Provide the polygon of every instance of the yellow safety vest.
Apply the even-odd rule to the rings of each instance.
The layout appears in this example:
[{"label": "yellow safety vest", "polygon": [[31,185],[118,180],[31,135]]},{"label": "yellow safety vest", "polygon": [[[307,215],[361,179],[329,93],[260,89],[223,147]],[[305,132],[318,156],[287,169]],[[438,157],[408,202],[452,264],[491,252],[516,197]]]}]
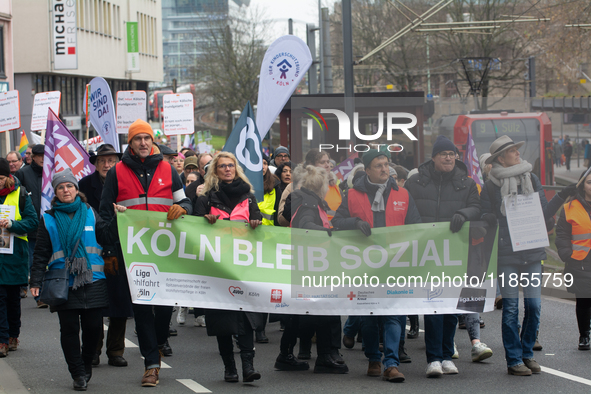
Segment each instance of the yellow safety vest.
[{"label": "yellow safety vest", "polygon": [[571,242],[573,251],[571,256],[572,258],[580,261],[585,259],[591,249],[591,220],[588,213],[578,200],[573,200],[572,202],[564,205],[564,208],[566,221],[572,225],[572,229]]},{"label": "yellow safety vest", "polygon": [[[20,193],[20,187],[7,195],[4,204],[5,205],[15,206],[16,207],[15,214],[15,221],[19,221],[22,220],[19,207]],[[14,234],[15,237],[28,241],[27,236],[25,235],[20,235]]]},{"label": "yellow safety vest", "polygon": [[267,225],[274,226],[274,216],[276,211],[275,208],[276,196],[276,192],[275,188],[270,192],[264,194],[264,200],[258,203],[258,206],[263,218],[262,223],[263,225]]}]

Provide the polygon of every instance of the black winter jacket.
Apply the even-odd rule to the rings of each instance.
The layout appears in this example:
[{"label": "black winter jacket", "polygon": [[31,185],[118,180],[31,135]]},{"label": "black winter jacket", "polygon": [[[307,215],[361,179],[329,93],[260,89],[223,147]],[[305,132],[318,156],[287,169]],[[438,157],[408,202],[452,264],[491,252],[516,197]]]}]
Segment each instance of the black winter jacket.
[{"label": "black winter jacket", "polygon": [[[40,216],[42,187],[42,174],[43,168],[32,161],[31,164],[20,169],[13,175],[20,180],[21,185],[25,186],[26,190],[30,193],[33,204],[38,217]],[[37,237],[37,232],[36,230],[28,234],[28,239],[31,241],[35,241]]]},{"label": "black winter jacket", "polygon": [[325,230],[319,211],[319,207],[325,212],[329,210],[329,208],[326,202],[313,192],[305,188],[300,188],[290,194],[291,198],[291,227],[316,230]]},{"label": "black winter jacket", "polygon": [[[213,190],[196,199],[193,211],[194,216],[203,216],[210,213],[211,207],[215,207],[230,214],[234,207],[229,207],[225,205],[219,195],[220,191],[213,191]],[[258,207],[256,197],[251,193],[247,193],[242,196],[238,202],[239,203],[247,199],[249,200],[249,220],[262,220],[262,216]]]},{"label": "black winter jacket", "polygon": [[460,161],[456,159],[454,169],[450,172],[440,172],[435,170],[434,164],[431,160],[422,164],[418,168],[419,172],[408,179],[405,183],[405,187],[413,198],[423,223],[440,222],[449,221],[455,213],[463,214],[467,221],[478,220],[480,216],[480,203],[478,191],[476,184],[467,174],[467,167]]},{"label": "black winter jacket", "polygon": [[[572,237],[572,225],[567,222],[564,209],[560,215],[557,225],[556,238],[555,242],[559,256],[565,264],[564,274],[569,273],[573,275],[573,285],[567,288],[568,292],[576,294],[577,298],[591,298],[591,252],[582,260],[578,260],[571,258],[573,249],[571,241]],[[591,215],[591,205],[579,199],[584,208],[586,209],[587,213]]]},{"label": "black winter jacket", "polygon": [[[108,306],[108,300],[106,280],[101,279],[90,284],[88,284],[75,290],[69,289],[67,302],[58,306],[51,307],[51,312],[73,309],[80,309],[103,308]],[[31,270],[30,283],[30,287],[40,287],[43,281],[43,277],[46,270],[47,264],[53,254],[53,250],[49,233],[45,225],[44,218],[41,217]],[[95,211],[95,225],[97,240],[98,244],[113,242],[118,230],[113,227],[105,229],[105,224]],[[55,217],[54,210],[52,209],[45,212],[48,214]],[[103,238],[98,235],[103,233]],[[92,208],[87,204],[90,210]]]},{"label": "black winter jacket", "polygon": [[100,204],[102,193],[103,187],[103,183],[100,178],[98,171],[95,172],[83,178],[79,182],[79,190],[86,196],[88,203],[94,210],[98,212],[100,208]]},{"label": "black winter jacket", "polygon": [[[496,186],[491,182],[486,182],[481,192],[482,214],[494,213],[498,220],[499,229],[498,238],[498,265],[517,265],[540,262],[546,258],[545,248],[539,248],[517,252],[513,252],[506,216],[501,214],[500,209],[502,202],[500,187]],[[535,192],[539,192],[539,197],[546,221],[547,223],[556,212],[555,208],[550,208],[545,196],[541,183],[535,174],[531,173],[531,178],[532,186]],[[494,190],[492,194],[488,189],[492,186]],[[493,202],[490,198],[491,193],[495,198]],[[521,186],[518,186],[518,192],[521,193]],[[555,201],[559,203],[561,199],[558,197]],[[556,203],[555,207],[560,205]]]},{"label": "black winter jacket", "polygon": [[[349,209],[348,195],[344,198],[332,221],[333,226],[337,229],[344,230],[355,229],[357,221],[362,219],[355,217],[351,217]],[[367,175],[364,175],[354,183],[353,188],[358,191],[368,195],[368,204],[374,200],[378,187],[373,185],[369,184]],[[405,220],[405,224],[421,223],[421,217],[413,199],[409,192],[409,200]],[[385,212],[373,212],[373,216],[374,228],[386,226],[386,216]],[[392,177],[390,177],[385,191],[383,195],[384,201],[387,202],[391,190],[399,191],[397,183]]]}]

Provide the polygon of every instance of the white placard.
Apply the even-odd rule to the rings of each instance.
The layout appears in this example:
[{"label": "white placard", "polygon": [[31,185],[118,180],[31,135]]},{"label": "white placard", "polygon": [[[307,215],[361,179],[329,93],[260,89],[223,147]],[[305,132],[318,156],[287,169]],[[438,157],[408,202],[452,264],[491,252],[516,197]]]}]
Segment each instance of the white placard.
[{"label": "white placard", "polygon": [[538,192],[527,195],[517,195],[516,197],[506,196],[504,200],[507,221],[511,239],[512,247],[514,252],[549,246],[549,242],[543,213]]},{"label": "white placard", "polygon": [[[14,240],[14,234],[8,231],[8,229],[3,228],[0,233],[0,254],[13,254]],[[0,205],[0,219],[6,219],[15,220],[16,207],[7,205]]]},{"label": "white placard", "polygon": [[53,19],[53,31],[52,29],[53,43],[52,49],[55,70],[72,69],[77,69],[77,16],[76,1],[70,0],[66,1],[62,0],[52,0],[51,14]]},{"label": "white placard", "polygon": [[16,89],[8,92],[0,93],[0,132],[6,132],[6,131],[20,128],[20,114],[19,93]]},{"label": "white placard", "polygon": [[147,97],[145,91],[118,91],[116,96],[117,116],[117,134],[127,134],[129,126],[138,119],[141,119],[147,122],[147,114],[146,109]]},{"label": "white placard", "polygon": [[34,98],[34,102],[31,123],[31,130],[34,131],[46,129],[48,113],[48,109],[51,108],[55,114],[59,116],[61,92],[57,91],[37,93]]},{"label": "white placard", "polygon": [[182,93],[178,94],[168,94],[163,96],[163,116],[164,120],[163,125],[164,134],[168,136],[172,135],[193,134],[194,132],[194,120],[193,97],[192,93]]}]

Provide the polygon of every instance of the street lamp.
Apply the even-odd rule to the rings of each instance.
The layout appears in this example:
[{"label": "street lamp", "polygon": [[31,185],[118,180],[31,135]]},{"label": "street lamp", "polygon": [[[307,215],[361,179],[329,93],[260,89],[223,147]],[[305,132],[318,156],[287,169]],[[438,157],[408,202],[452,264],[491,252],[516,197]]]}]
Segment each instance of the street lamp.
[{"label": "street lamp", "polygon": [[241,115],[241,111],[237,110],[235,110],[231,112],[232,118],[232,130],[234,129],[236,121],[239,117]]}]

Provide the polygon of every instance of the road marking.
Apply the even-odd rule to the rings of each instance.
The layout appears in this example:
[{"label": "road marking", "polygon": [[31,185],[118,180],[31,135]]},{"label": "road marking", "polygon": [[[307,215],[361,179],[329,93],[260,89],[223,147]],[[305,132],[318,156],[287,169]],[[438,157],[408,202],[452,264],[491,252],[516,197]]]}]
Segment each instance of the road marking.
[{"label": "road marking", "polygon": [[[162,360],[161,362],[161,369],[171,369],[172,367],[164,362]],[[143,355],[142,357],[141,355],[141,359],[144,359]]]},{"label": "road marking", "polygon": [[586,379],[570,374],[563,372],[550,368],[542,366],[541,365],[542,371],[559,377],[560,377],[574,381],[580,383],[590,386],[591,386],[591,380]]},{"label": "road marking", "polygon": [[139,346],[135,344],[126,338],[125,339],[125,347],[128,348],[136,348]]},{"label": "road marking", "polygon": [[211,391],[207,389],[198,383],[193,380],[189,379],[176,379],[178,382],[184,385],[191,390],[196,393],[211,393]]}]

